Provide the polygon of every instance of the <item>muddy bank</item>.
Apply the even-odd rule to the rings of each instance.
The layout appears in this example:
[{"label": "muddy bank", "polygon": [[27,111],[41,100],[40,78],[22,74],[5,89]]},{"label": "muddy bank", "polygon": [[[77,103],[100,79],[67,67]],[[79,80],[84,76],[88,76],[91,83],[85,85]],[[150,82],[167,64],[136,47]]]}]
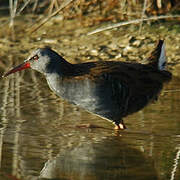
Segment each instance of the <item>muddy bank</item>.
[{"label": "muddy bank", "polygon": [[1,24],[5,23],[0,30],[0,60],[1,73],[10,64],[16,64],[16,61],[21,61],[28,56],[30,51],[38,47],[49,46],[57,51],[68,60],[74,63],[78,62],[93,61],[115,60],[122,61],[137,61],[142,63],[146,63],[146,58],[153,48],[156,42],[160,38],[164,38],[166,41],[167,56],[170,69],[174,72],[175,75],[180,75],[180,25],[175,22],[162,22],[160,23],[156,22],[149,24],[144,24],[140,33],[139,31],[140,25],[130,25],[95,34],[91,35],[86,34],[98,27],[91,28],[82,26],[81,22],[77,20],[68,20],[64,21],[60,15],[54,18],[34,33],[30,33],[32,24],[36,21],[36,16],[23,16],[15,21],[14,31],[8,27],[6,16],[0,19]]}]

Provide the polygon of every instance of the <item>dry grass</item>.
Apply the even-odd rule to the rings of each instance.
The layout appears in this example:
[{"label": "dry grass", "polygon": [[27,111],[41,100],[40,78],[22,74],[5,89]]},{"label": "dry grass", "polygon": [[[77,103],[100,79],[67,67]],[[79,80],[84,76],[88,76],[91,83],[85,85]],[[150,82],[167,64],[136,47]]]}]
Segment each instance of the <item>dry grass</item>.
[{"label": "dry grass", "polygon": [[[153,1],[149,0],[134,0],[130,1],[126,0],[118,1],[120,0],[94,0],[90,1],[84,0],[46,0],[42,1],[38,0],[29,0],[25,1],[21,0],[9,0],[9,11],[10,17],[9,26],[12,28],[14,25],[14,21],[16,17],[26,13],[37,14],[44,14],[45,16],[37,26],[40,27],[54,16],[58,14],[62,15],[64,19],[69,19],[78,18],[81,22],[83,26],[93,26],[99,24],[103,22],[111,22],[116,23],[122,21],[129,21],[133,19],[141,19],[148,18],[149,15],[168,15],[174,13],[179,14],[180,10],[180,2],[177,0],[157,0]],[[140,31],[142,26],[143,20],[140,20]]]}]

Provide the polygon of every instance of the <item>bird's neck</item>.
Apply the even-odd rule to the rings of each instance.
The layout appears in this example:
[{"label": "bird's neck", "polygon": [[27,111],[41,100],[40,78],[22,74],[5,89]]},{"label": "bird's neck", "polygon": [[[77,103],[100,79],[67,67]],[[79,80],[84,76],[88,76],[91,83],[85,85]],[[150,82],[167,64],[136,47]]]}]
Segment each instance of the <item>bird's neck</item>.
[{"label": "bird's neck", "polygon": [[61,56],[60,58],[52,61],[47,65],[45,73],[45,76],[52,76],[50,75],[55,74],[59,76],[60,77],[69,76],[74,72],[74,68],[73,64],[72,64],[68,62],[64,59]]},{"label": "bird's neck", "polygon": [[55,92],[58,95],[62,97],[64,97],[64,96],[66,89],[64,86],[64,78],[67,77],[74,75],[75,69],[74,65],[66,61],[65,59],[61,58],[60,59],[56,59],[50,63],[48,65],[46,68],[45,76],[48,84],[51,90]]},{"label": "bird's neck", "polygon": [[46,77],[47,82],[51,90],[55,92],[57,95],[61,95],[61,85],[63,77],[60,76],[56,73],[50,73],[52,74],[48,74]]}]

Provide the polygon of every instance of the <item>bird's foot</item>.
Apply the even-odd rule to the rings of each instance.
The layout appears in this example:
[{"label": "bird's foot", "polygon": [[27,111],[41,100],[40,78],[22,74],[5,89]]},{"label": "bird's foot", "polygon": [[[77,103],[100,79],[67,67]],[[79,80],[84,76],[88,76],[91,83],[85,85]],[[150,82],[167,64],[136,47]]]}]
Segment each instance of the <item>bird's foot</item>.
[{"label": "bird's foot", "polygon": [[126,129],[126,127],[124,123],[120,123],[117,125],[116,123],[114,129],[117,130],[122,130]]}]

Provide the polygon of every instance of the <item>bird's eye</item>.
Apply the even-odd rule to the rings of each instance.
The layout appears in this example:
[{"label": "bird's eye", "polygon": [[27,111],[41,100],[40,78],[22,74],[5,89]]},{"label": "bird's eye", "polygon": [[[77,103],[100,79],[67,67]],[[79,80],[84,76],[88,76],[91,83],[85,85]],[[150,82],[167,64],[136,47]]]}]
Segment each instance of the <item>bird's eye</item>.
[{"label": "bird's eye", "polygon": [[38,60],[39,59],[38,55],[34,55],[36,56],[33,56],[33,60]]}]

